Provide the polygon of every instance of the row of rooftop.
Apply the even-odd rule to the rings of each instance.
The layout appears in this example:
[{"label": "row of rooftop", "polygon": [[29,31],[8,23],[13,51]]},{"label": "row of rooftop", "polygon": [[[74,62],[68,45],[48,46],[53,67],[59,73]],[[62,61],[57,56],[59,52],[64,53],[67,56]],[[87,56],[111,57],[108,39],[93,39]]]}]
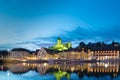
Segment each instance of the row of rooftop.
[{"label": "row of rooftop", "polygon": [[[83,43],[85,42],[80,42],[78,46],[74,48],[72,48],[72,46],[71,42],[69,42],[65,44],[63,44],[61,39],[59,38],[58,37],[57,43],[55,45],[48,48],[44,48],[48,53],[52,53],[52,54],[61,52],[65,51],[63,52],[68,51],[83,51],[87,52],[88,50],[95,51],[103,51],[107,50],[105,51],[110,50],[108,51],[112,50],[111,51],[115,50],[119,50],[120,52],[120,43],[118,42],[112,41],[112,43],[110,44],[106,44],[103,42],[99,42],[93,43],[89,42],[88,44]],[[29,53],[32,54],[34,53],[36,56],[39,50],[38,49],[35,51],[31,51],[27,49],[21,48],[15,48],[10,51],[24,51]],[[2,50],[4,51],[0,51],[0,56],[5,56],[9,54],[10,53],[6,50]]]}]

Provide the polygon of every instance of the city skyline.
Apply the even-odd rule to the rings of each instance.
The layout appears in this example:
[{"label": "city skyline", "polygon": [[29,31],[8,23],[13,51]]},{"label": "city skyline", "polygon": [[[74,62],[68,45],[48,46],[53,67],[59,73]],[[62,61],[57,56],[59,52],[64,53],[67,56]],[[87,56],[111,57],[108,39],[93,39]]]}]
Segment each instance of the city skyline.
[{"label": "city skyline", "polygon": [[120,37],[119,33],[120,29],[120,9],[119,11],[120,4],[119,6],[120,1],[118,0],[96,0],[83,0],[85,1],[79,0],[64,0],[60,1],[56,0],[33,0],[28,0],[30,1],[24,0],[16,0],[18,1],[13,0],[9,1],[10,0],[1,0],[0,3],[0,38],[0,45],[1,49],[3,48],[7,49],[15,47],[21,47],[30,49],[34,49],[38,48],[42,46],[46,46],[53,45],[58,37],[60,36],[62,38],[63,42],[71,41],[73,44],[77,43],[81,41],[86,42],[95,42],[99,41],[110,42],[113,40],[118,41],[120,42]]}]

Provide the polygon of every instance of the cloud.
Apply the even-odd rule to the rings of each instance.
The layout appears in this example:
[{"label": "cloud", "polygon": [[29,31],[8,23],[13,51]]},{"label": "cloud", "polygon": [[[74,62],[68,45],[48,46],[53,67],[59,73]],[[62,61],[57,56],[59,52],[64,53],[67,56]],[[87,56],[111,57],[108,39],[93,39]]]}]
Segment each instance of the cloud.
[{"label": "cloud", "polygon": [[82,41],[87,42],[91,41],[94,42],[99,41],[103,41],[108,42],[113,40],[120,41],[120,37],[119,39],[120,35],[119,33],[120,29],[120,26],[113,26],[109,27],[106,27],[92,28],[93,27],[89,28],[78,27],[73,30],[64,32],[65,33],[61,34],[61,39],[62,37],[64,41],[70,40],[71,41]]},{"label": "cloud", "polygon": [[49,42],[55,43],[58,37],[61,37],[62,41],[65,42],[71,41],[73,44],[74,47],[76,45],[77,46],[80,41],[87,42],[85,43],[91,42],[95,42],[99,41],[110,42],[113,40],[118,41],[120,41],[120,36],[119,32],[120,30],[120,26],[103,27],[96,28],[94,27],[88,27],[90,28],[86,27],[79,27],[81,26],[77,27],[74,29],[70,31],[65,31],[61,32],[61,34],[54,36],[43,38],[39,38],[39,37],[35,39],[39,41],[39,40],[43,40],[45,43],[45,41],[51,43]]},{"label": "cloud", "polygon": [[110,42],[113,40],[118,41],[120,41],[120,33],[119,35],[120,28],[119,26],[116,26],[112,27],[107,27],[95,28],[91,28],[77,27],[74,29],[70,31],[66,31],[60,32],[62,33],[58,35],[57,33],[55,36],[45,37],[37,37],[31,40],[27,41],[14,43],[1,45],[0,49],[1,48],[2,49],[11,49],[17,47],[28,48],[26,49],[34,50],[38,49],[42,47],[49,47],[55,44],[58,37],[62,37],[61,38],[64,44],[65,43],[69,41],[71,41],[73,45],[73,47],[78,46],[79,42],[83,41],[84,42],[88,43],[89,42],[95,42],[99,41]]},{"label": "cloud", "polygon": [[44,42],[41,40],[37,41],[28,41],[15,43],[5,44],[0,45],[0,50],[8,50],[8,51],[14,48],[25,48],[30,50],[34,50],[35,52],[36,49],[40,49],[42,47],[49,47],[53,45],[54,45],[54,43],[48,42]]}]

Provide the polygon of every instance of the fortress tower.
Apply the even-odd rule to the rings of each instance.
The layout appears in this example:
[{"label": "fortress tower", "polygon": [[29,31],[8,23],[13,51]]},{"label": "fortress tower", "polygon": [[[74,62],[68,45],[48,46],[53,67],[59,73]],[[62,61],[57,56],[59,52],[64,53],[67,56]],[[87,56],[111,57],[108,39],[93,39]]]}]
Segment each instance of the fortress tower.
[{"label": "fortress tower", "polygon": [[60,36],[57,40],[57,43],[53,46],[48,49],[54,50],[63,51],[63,50],[67,50],[72,47],[72,46],[71,42],[69,42],[65,44],[63,44],[61,39]]}]

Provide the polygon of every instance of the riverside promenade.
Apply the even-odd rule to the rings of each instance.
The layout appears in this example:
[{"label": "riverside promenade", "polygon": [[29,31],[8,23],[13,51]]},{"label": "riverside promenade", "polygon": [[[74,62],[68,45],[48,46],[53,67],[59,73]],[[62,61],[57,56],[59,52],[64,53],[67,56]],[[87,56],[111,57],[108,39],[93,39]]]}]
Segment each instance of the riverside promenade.
[{"label": "riverside promenade", "polygon": [[29,60],[25,59],[6,59],[8,58],[2,59],[0,57],[0,62],[3,63],[43,63],[56,64],[73,64],[86,63],[90,63],[103,62],[120,62],[120,59],[116,59],[102,60],[87,60],[73,59],[56,59],[42,60],[38,59],[34,60],[30,60],[29,58]]}]

